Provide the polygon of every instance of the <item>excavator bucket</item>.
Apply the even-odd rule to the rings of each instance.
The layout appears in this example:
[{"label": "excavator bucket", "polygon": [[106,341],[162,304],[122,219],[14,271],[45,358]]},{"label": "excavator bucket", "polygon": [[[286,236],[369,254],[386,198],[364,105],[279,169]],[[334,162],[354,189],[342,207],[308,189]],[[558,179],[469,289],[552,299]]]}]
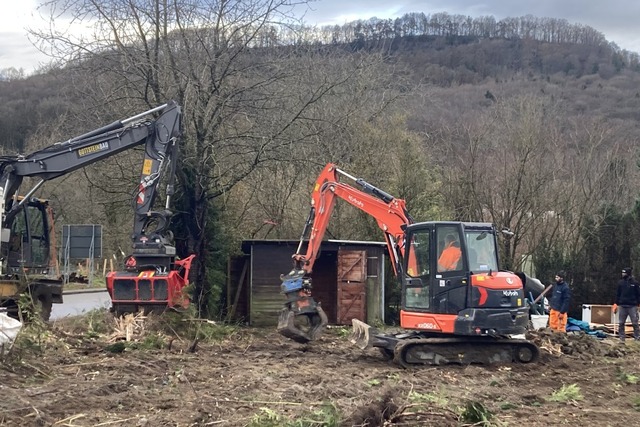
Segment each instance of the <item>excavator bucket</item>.
[{"label": "excavator bucket", "polygon": [[315,308],[315,312],[296,313],[288,308],[284,308],[279,316],[278,331],[281,335],[300,343],[307,343],[316,340],[322,333],[328,322],[326,314],[319,304]]},{"label": "excavator bucket", "polygon": [[365,349],[372,346],[373,338],[379,331],[375,328],[357,319],[352,319],[352,332],[349,339],[351,343],[352,343],[361,349]]}]

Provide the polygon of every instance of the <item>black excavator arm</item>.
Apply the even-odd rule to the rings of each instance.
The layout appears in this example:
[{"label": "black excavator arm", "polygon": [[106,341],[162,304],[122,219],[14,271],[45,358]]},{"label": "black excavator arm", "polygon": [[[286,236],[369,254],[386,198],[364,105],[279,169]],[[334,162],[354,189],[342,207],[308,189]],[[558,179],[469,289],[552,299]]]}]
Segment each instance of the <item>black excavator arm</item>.
[{"label": "black excavator arm", "polygon": [[[175,254],[175,249],[169,244],[170,234],[167,229],[171,213],[168,208],[173,189],[178,143],[181,133],[181,109],[173,100],[165,104],[129,118],[117,121],[66,141],[60,142],[27,155],[0,156],[0,211],[2,212],[3,244],[10,234],[6,229],[10,228],[12,220],[43,183],[105,159],[132,148],[145,145],[145,152],[139,186],[134,200],[135,208],[133,237],[134,253],[137,249],[144,257],[145,252],[169,254]],[[152,208],[156,197],[159,180],[169,168],[166,205],[164,210],[154,212]],[[25,177],[33,177],[40,180],[22,197],[18,198],[17,193]],[[152,114],[158,114],[157,118],[152,118]],[[153,223],[153,232],[149,231]]]},{"label": "black excavator arm", "polygon": [[[34,303],[37,299],[43,304],[42,317],[46,320],[51,310],[51,302],[62,302],[62,281],[59,277],[51,278],[52,255],[54,251],[52,225],[48,203],[32,196],[44,183],[136,147],[144,147],[144,152],[139,183],[132,196],[134,214],[131,255],[126,259],[124,271],[112,271],[106,276],[107,287],[112,303],[112,310],[119,314],[139,311],[161,311],[167,308],[186,308],[190,302],[183,289],[189,284],[188,277],[191,263],[195,255],[178,260],[169,225],[172,214],[169,207],[174,190],[174,182],[181,131],[181,109],[173,100],[165,104],[129,118],[117,121],[84,134],[55,144],[27,155],[0,156],[0,211],[1,219],[0,242],[0,306],[16,308],[18,298],[28,290]],[[161,178],[167,185],[164,209],[153,210]],[[22,197],[17,193],[26,177],[35,178],[36,184]]]}]

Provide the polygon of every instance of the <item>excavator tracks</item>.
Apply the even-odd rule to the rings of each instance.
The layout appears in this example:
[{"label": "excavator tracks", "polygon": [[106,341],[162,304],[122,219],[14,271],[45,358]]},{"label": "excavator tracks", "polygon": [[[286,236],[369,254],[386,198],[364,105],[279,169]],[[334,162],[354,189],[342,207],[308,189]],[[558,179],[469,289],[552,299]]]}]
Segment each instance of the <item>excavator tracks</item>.
[{"label": "excavator tracks", "polygon": [[496,339],[489,337],[480,337],[476,338],[419,338],[399,340],[394,349],[394,362],[405,368],[429,365],[464,364],[526,363],[535,362],[539,356],[539,349],[535,344],[523,339]]}]

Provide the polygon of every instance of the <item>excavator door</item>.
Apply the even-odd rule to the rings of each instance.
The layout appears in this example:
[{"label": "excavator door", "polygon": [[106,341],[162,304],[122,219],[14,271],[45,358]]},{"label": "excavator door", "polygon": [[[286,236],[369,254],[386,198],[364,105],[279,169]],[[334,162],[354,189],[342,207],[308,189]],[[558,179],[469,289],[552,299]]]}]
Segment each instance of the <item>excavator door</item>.
[{"label": "excavator door", "polygon": [[26,269],[32,274],[49,275],[51,243],[50,238],[49,209],[47,201],[34,198],[27,202],[23,207],[12,219],[9,229],[8,241],[2,243],[8,260],[8,272],[19,274]]}]

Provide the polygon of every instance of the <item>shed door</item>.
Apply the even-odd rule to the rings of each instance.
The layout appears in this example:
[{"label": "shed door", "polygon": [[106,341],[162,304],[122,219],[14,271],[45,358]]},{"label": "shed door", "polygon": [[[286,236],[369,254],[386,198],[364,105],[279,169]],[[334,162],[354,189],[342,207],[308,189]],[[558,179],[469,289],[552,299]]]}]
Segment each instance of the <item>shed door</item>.
[{"label": "shed door", "polygon": [[366,261],[367,263],[366,251],[340,249],[338,253],[338,261],[337,265],[338,271],[337,277],[338,279],[337,324],[349,324],[353,318],[364,321],[366,320]]}]

